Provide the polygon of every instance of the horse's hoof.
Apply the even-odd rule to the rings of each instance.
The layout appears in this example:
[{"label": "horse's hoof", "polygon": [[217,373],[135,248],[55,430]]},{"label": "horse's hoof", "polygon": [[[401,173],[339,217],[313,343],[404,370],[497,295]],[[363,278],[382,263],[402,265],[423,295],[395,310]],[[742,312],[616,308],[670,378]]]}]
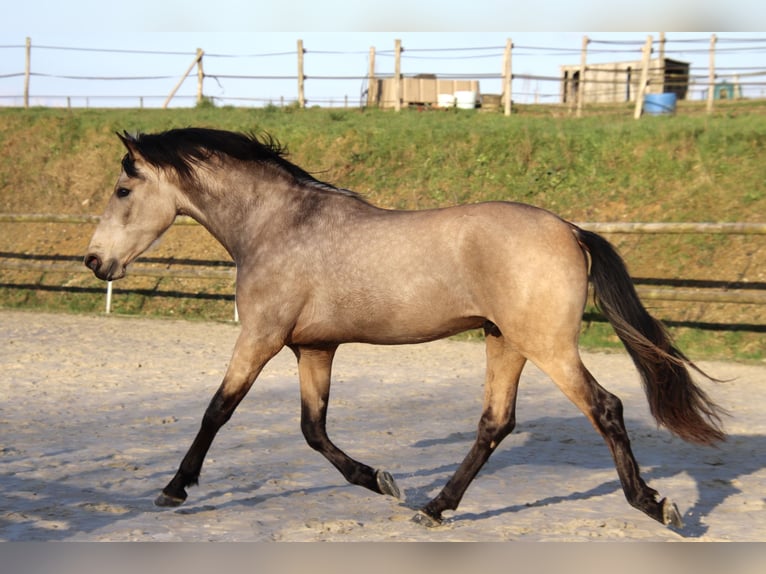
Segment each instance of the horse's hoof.
[{"label": "horse's hoof", "polygon": [[400,491],[392,475],[385,471],[378,470],[376,473],[376,481],[381,493],[389,495],[399,499],[401,496]]},{"label": "horse's hoof", "polygon": [[662,510],[663,524],[679,529],[683,529],[684,525],[681,516],[675,503],[674,503],[668,499],[663,499],[662,504]]},{"label": "horse's hoof", "polygon": [[184,498],[174,497],[161,492],[157,497],[154,502],[155,505],[159,507],[179,507],[185,500],[185,496]]},{"label": "horse's hoof", "polygon": [[416,514],[412,517],[412,522],[419,524],[428,528],[433,528],[441,526],[442,520],[431,516],[421,510]]}]

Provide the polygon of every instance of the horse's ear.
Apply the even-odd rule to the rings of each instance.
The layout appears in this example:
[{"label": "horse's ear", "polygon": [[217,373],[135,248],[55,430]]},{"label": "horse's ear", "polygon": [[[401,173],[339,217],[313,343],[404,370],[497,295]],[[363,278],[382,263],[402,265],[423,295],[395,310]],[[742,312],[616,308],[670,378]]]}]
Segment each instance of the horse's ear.
[{"label": "horse's ear", "polygon": [[137,138],[126,131],[123,131],[123,133],[116,132],[117,136],[126,148],[130,156],[135,159],[140,156],[137,150]]}]

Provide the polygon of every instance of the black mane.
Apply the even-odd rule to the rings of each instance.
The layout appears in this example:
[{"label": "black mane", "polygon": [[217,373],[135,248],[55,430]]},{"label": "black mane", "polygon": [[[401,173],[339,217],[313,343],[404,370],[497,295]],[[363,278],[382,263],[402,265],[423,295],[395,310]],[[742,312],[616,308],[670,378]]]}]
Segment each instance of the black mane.
[{"label": "black mane", "polygon": [[[182,180],[195,181],[194,168],[202,164],[212,156],[227,156],[239,160],[266,163],[279,168],[299,182],[326,191],[335,191],[347,195],[360,198],[355,192],[339,188],[319,180],[286,159],[287,149],[271,136],[267,134],[261,138],[254,134],[204,128],[184,128],[170,130],[155,134],[140,134],[134,137],[126,132],[122,137],[132,144],[145,160],[155,167],[173,169]],[[135,175],[135,168],[127,155],[123,162],[123,167],[128,175]]]}]

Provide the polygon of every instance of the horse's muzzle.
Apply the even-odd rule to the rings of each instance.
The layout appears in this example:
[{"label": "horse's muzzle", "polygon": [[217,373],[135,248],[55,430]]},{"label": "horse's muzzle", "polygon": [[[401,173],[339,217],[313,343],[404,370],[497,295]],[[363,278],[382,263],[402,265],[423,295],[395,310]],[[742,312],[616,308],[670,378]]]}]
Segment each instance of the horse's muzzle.
[{"label": "horse's muzzle", "polygon": [[101,258],[95,254],[89,254],[85,256],[84,261],[85,266],[92,270],[97,278],[108,281],[121,278],[124,274],[124,268],[121,268],[118,262],[114,260],[105,268]]}]

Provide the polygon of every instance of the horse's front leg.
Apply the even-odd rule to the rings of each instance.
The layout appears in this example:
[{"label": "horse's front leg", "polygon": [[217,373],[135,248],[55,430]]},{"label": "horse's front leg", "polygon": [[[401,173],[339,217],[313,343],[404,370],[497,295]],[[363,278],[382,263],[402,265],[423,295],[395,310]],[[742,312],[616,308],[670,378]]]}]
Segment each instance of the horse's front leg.
[{"label": "horse's front leg", "polygon": [[400,492],[392,476],[387,472],[374,469],[351,458],[331,442],[326,431],[326,420],[331,378],[331,365],[337,347],[296,347],[292,348],[298,360],[301,397],[301,429],[308,444],[323,455],[341,472],[348,482],[365,487],[375,492],[400,498]]},{"label": "horse's front leg", "polygon": [[155,500],[157,506],[177,506],[184,502],[187,497],[186,487],[197,484],[205,457],[218,431],[231,417],[238,405],[247,393],[263,367],[282,347],[281,343],[261,341],[256,341],[244,331],[238,338],[231,361],[221,385],[214,395],[203,416],[201,427],[192,444],[182,461],[176,474]]}]

